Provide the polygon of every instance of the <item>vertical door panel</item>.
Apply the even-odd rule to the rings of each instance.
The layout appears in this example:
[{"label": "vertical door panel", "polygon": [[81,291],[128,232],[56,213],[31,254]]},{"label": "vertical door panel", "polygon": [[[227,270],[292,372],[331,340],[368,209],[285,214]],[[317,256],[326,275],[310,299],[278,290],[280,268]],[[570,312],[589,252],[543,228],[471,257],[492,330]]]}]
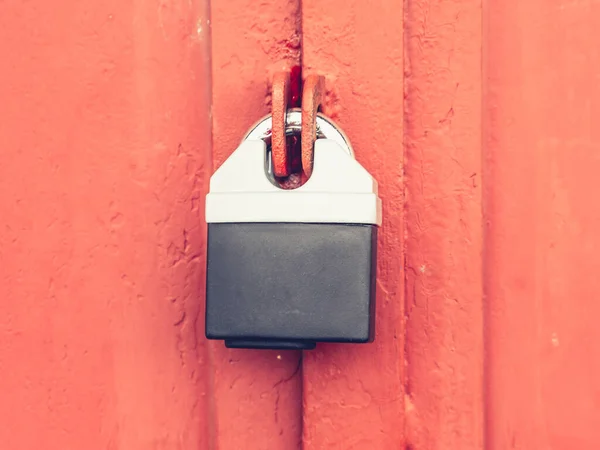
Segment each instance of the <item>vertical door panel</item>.
[{"label": "vertical door panel", "polygon": [[597,272],[600,265],[600,207],[596,195],[600,168],[600,89],[597,84],[600,64],[597,42],[600,31],[600,3],[592,1],[495,1],[489,1],[485,13],[486,28],[485,68],[487,75],[485,102],[485,249],[487,430],[487,444],[489,449],[596,449],[600,447],[600,329],[598,325],[600,281]]},{"label": "vertical door panel", "polygon": [[406,186],[406,343],[408,418],[407,436],[413,449],[483,449],[483,299],[482,295],[481,130],[481,0],[457,0],[445,2],[416,0],[407,2],[405,18],[405,135],[404,139]]},{"label": "vertical door panel", "polygon": [[337,449],[383,449],[402,448],[404,444],[404,390],[403,331],[404,309],[403,236],[404,230],[403,189],[403,56],[402,1],[330,1],[302,0],[303,63],[307,73],[321,73],[327,77],[328,99],[322,110],[340,123],[352,142],[358,159],[379,181],[379,192],[383,202],[384,222],[379,234],[377,298],[377,338],[373,345],[349,345],[319,344],[316,350],[304,354],[304,444],[306,450]]},{"label": "vertical door panel", "polygon": [[[213,0],[211,10],[212,34],[212,86],[213,162],[216,169],[239,144],[247,129],[264,115],[270,113],[270,78],[274,72],[299,64],[300,52],[299,1],[271,1],[258,4],[248,0]],[[289,450],[301,447],[301,361],[299,352],[254,350],[226,349],[222,341],[210,342],[211,365],[208,369],[212,382],[213,415],[212,430],[216,448],[220,450]]]},{"label": "vertical door panel", "polygon": [[2,449],[207,449],[209,417],[205,382],[205,343],[202,332],[204,269],[204,194],[210,170],[210,129],[208,79],[207,3],[200,0],[185,2],[103,1],[94,2],[33,0],[0,2],[0,149],[0,424],[0,440]]}]

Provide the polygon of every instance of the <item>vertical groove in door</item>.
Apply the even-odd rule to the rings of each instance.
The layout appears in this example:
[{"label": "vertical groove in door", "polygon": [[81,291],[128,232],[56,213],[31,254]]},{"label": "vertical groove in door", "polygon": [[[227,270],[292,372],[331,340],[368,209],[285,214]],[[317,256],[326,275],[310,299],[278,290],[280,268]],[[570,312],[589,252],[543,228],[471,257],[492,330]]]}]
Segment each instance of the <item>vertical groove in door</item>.
[{"label": "vertical groove in door", "polygon": [[340,449],[378,449],[385,450],[403,448],[404,438],[404,352],[403,195],[403,34],[402,25],[403,5],[401,0],[370,2],[360,0],[342,1],[302,0],[303,63],[306,74],[319,73],[326,76],[328,93],[324,111],[341,125],[353,144],[358,160],[378,179],[384,214],[378,249],[379,255],[377,291],[377,336],[374,344],[360,345],[319,344],[316,350],[304,354],[304,449],[309,450]]}]

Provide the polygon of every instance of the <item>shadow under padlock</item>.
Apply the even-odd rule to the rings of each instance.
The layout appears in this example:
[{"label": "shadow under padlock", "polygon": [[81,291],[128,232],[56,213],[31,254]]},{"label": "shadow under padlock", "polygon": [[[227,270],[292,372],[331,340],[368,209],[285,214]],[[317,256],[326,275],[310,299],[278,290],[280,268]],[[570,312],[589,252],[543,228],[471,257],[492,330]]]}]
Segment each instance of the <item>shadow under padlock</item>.
[{"label": "shadow under padlock", "polygon": [[[381,224],[381,202],[377,194],[377,182],[356,160],[347,139],[335,124],[323,116],[317,115],[317,138],[314,148],[314,171],[306,183],[293,191],[277,187],[270,170],[270,159],[265,142],[271,127],[271,116],[266,117],[252,129],[241,144],[212,176],[206,200],[206,219],[208,226],[206,305],[206,338],[225,340],[227,348],[311,349],[319,342],[362,343],[373,341],[374,336],[377,227]],[[287,115],[286,134],[300,131],[300,111],[291,109]]]}]

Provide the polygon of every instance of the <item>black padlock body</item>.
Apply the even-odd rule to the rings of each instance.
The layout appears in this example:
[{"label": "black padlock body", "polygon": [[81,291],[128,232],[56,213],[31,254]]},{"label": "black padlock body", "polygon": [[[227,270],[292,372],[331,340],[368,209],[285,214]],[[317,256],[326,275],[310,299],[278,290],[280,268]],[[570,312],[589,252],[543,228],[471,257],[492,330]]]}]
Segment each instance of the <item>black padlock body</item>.
[{"label": "black padlock body", "polygon": [[225,340],[226,346],[236,348],[252,348],[311,349],[318,342],[363,343],[373,341],[374,331],[377,226],[356,224],[279,223],[208,223],[208,247],[206,313],[206,338]]}]

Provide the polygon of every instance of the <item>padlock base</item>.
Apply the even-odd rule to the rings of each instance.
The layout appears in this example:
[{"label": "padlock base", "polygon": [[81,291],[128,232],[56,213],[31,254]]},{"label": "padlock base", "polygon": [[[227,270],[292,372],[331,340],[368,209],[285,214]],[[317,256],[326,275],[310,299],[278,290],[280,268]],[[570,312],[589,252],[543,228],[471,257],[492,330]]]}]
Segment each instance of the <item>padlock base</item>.
[{"label": "padlock base", "polygon": [[374,332],[376,246],[377,230],[376,225],[297,223],[210,223],[208,227],[208,245],[206,327],[206,338],[225,340],[228,347],[249,348],[313,348],[316,342],[347,343],[364,343],[372,341]]},{"label": "padlock base", "polygon": [[228,348],[262,349],[287,350],[313,350],[316,346],[316,342],[304,341],[283,341],[279,340],[275,341],[257,340],[248,340],[236,339],[234,340],[225,340],[225,346]]}]

